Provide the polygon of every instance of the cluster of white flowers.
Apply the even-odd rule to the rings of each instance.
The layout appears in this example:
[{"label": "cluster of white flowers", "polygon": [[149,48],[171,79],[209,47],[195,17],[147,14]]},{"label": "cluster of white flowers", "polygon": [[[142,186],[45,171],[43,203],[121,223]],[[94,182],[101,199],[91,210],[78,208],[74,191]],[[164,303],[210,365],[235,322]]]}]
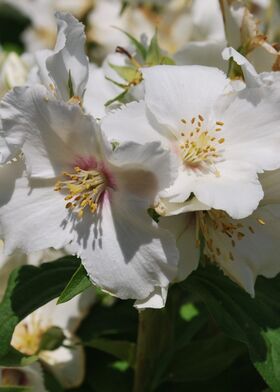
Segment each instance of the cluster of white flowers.
[{"label": "cluster of white flowers", "polygon": [[[83,24],[69,14],[58,11],[56,18],[58,32],[54,48],[46,48],[21,56],[1,53],[0,64],[0,237],[4,242],[2,269],[8,264],[7,257],[17,251],[28,255],[51,248],[58,250],[67,247],[67,252],[79,256],[92,282],[106,292],[123,299],[133,298],[137,308],[159,308],[165,305],[168,287],[171,283],[183,280],[198,266],[201,259],[214,263],[228,276],[253,296],[257,275],[272,277],[279,273],[280,207],[280,67],[278,47],[270,44],[247,7],[240,1],[192,1],[170,1],[156,22],[151,8],[134,3],[117,20],[116,25],[130,34],[116,30],[111,33],[103,23],[103,18],[117,18],[120,1],[97,1],[93,9],[90,1],[81,2],[81,9],[75,9],[75,15],[90,20],[87,36],[89,40],[97,42],[108,53],[101,67],[89,62],[85,49],[86,37]],[[13,341],[14,346],[29,354],[35,353],[38,345],[37,332],[32,335],[32,347],[24,350],[29,328],[37,328],[40,336],[51,324],[50,320],[36,321],[40,314],[31,316],[17,327]],[[64,9],[63,1],[37,1],[43,9],[49,8],[51,29],[42,29],[40,24],[49,22],[43,13],[31,12],[39,19],[27,33],[53,40],[53,9]],[[253,1],[254,13],[263,17],[273,2]],[[5,1],[27,13],[33,8],[32,1]],[[160,49],[153,34],[155,23],[159,26],[159,41],[163,48],[173,52],[172,60]],[[20,377],[16,369],[9,369],[1,377]],[[79,376],[70,373],[68,386],[74,386],[80,375],[78,367]],[[276,35],[276,26],[266,26],[268,38]],[[144,29],[146,34],[137,42],[129,34],[140,35]],[[44,362],[56,363],[54,358],[47,353]],[[32,377],[34,370],[31,366],[24,377]],[[72,355],[64,347],[62,355]]]}]

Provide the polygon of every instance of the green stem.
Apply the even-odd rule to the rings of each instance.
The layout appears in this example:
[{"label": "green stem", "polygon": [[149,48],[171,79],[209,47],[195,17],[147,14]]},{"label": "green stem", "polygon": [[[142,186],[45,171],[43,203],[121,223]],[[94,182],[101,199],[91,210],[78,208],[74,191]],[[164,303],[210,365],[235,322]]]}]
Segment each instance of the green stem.
[{"label": "green stem", "polygon": [[149,309],[139,312],[138,336],[137,345],[134,385],[133,392],[151,392],[157,387],[158,381],[158,374],[164,367],[164,359],[169,352],[171,352],[173,343],[174,311],[177,311],[176,301],[177,297],[175,292],[172,292],[171,297],[169,294],[169,299],[166,308],[158,310],[154,309]]}]

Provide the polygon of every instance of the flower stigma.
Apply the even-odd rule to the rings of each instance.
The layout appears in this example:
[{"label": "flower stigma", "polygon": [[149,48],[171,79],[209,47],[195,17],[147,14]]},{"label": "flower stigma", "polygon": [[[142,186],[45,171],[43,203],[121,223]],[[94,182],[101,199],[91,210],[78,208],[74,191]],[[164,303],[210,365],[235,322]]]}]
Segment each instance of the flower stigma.
[{"label": "flower stigma", "polygon": [[184,128],[180,131],[179,144],[181,157],[185,165],[195,167],[201,165],[214,166],[214,173],[217,177],[221,174],[219,172],[214,165],[218,158],[222,156],[220,147],[226,140],[222,137],[216,135],[221,132],[224,124],[222,121],[216,121],[214,129],[210,130],[205,126],[204,119],[200,113],[197,117],[193,117],[190,122],[183,118],[180,121],[183,127]]},{"label": "flower stigma", "polygon": [[54,190],[57,191],[68,193],[65,197],[66,204],[65,208],[72,210],[77,214],[78,218],[82,218],[84,214],[84,210],[88,207],[92,214],[97,211],[99,205],[103,198],[104,193],[108,187],[113,187],[108,175],[103,167],[99,168],[96,163],[94,168],[81,168],[82,165],[74,167],[74,173],[63,172],[63,175],[66,179],[62,181],[58,181],[55,186]]}]

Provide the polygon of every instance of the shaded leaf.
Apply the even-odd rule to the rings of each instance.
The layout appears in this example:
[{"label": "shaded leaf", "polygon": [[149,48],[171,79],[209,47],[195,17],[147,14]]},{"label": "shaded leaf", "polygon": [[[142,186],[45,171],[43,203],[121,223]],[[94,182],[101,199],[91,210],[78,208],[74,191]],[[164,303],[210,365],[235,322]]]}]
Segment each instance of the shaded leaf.
[{"label": "shaded leaf", "polygon": [[92,284],[89,278],[85,269],[81,263],[80,265],[73,275],[65,288],[59,297],[58,301],[56,302],[59,304],[64,303],[70,300],[87,289],[92,286]]},{"label": "shaded leaf", "polygon": [[274,392],[280,391],[279,354],[280,344],[280,304],[279,300],[280,292],[280,276],[272,279],[259,278],[256,285],[256,298],[252,299],[247,293],[234,283],[215,267],[209,265],[205,268],[200,268],[191,275],[183,284],[204,301],[208,309],[222,330],[230,337],[246,344],[249,350],[250,356],[257,369]]},{"label": "shaded leaf", "polygon": [[0,343],[0,357],[8,353],[10,343],[15,326],[28,315],[43,305],[59,296],[61,292],[79,265],[79,260],[69,256],[49,263],[45,263],[38,267],[27,265],[18,268],[13,271],[10,276],[5,294],[0,306]]}]

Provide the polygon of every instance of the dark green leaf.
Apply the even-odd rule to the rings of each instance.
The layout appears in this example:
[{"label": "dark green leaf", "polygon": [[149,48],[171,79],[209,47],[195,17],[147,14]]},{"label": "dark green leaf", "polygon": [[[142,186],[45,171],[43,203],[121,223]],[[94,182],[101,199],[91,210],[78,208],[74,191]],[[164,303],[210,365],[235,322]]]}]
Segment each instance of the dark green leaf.
[{"label": "dark green leaf", "polygon": [[180,382],[196,380],[210,379],[221,373],[231,365],[244,351],[244,347],[232,340],[225,337],[225,336],[221,334],[210,338],[196,341],[189,344],[175,354],[174,358],[168,370],[169,378],[171,380]]},{"label": "dark green leaf", "polygon": [[115,356],[116,357],[127,362],[132,366],[134,365],[136,350],[136,344],[128,341],[122,341],[106,339],[102,338],[98,338],[84,344],[88,346],[102,351]]},{"label": "dark green leaf", "polygon": [[11,339],[15,326],[29,314],[45,304],[59,296],[61,292],[79,265],[79,260],[70,256],[49,263],[45,263],[38,267],[27,265],[18,268],[11,273],[3,300],[0,306],[0,357],[8,353]]},{"label": "dark green leaf", "polygon": [[8,353],[0,358],[0,367],[14,367],[27,366],[31,364],[37,360],[39,358],[35,355],[31,356],[26,356],[23,354],[19,352],[12,347],[10,346]]},{"label": "dark green leaf", "polygon": [[207,266],[207,268],[201,268],[193,273],[186,281],[184,285],[199,296],[204,301],[210,312],[223,331],[232,338],[246,344],[249,350],[250,356],[256,367],[274,392],[280,391],[279,353],[280,347],[280,276],[272,279],[259,278],[256,285],[256,298],[252,299],[247,293],[222,274],[215,266]]},{"label": "dark green leaf", "polygon": [[90,287],[92,286],[92,284],[89,278],[85,269],[81,263],[80,265],[73,275],[65,288],[61,294],[58,300],[58,304],[67,302]]}]

